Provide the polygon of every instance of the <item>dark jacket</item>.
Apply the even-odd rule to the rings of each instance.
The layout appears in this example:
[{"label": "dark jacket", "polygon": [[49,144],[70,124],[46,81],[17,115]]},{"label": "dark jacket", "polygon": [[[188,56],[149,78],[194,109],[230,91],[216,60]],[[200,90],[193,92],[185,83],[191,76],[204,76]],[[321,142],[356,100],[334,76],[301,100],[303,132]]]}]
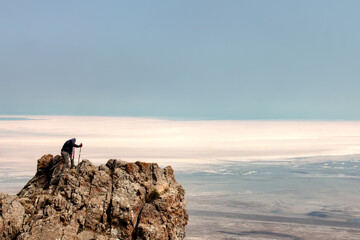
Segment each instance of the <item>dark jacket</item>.
[{"label": "dark jacket", "polygon": [[80,146],[76,144],[75,145],[75,140],[73,139],[69,139],[71,140],[66,141],[63,146],[61,150],[62,151],[68,152],[71,156],[72,155],[73,149],[73,147],[79,148]]}]

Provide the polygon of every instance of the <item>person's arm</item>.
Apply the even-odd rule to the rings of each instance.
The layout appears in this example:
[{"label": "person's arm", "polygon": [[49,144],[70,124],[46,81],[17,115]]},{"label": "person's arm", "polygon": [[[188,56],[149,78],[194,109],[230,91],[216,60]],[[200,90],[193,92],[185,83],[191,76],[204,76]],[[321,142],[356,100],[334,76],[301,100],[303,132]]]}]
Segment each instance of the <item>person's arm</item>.
[{"label": "person's arm", "polygon": [[77,148],[81,148],[82,147],[82,143],[79,144],[81,145],[78,145],[73,142],[72,143],[73,147]]}]

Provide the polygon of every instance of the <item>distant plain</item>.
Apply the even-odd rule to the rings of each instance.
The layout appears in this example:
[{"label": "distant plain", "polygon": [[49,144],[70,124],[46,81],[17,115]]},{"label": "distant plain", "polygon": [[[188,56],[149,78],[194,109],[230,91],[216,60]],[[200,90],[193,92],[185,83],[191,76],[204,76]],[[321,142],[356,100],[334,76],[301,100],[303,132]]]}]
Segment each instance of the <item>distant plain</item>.
[{"label": "distant plain", "polygon": [[[143,118],[88,117],[52,116],[0,116],[0,191],[15,194],[36,172],[36,160],[46,153],[58,154],[64,141],[74,136],[84,144],[81,159],[88,159],[98,165],[112,158],[134,161],[156,162],[161,166],[170,165],[174,168],[177,180],[185,187],[190,219],[187,229],[187,239],[360,239],[360,189],[359,185],[360,175],[360,149],[357,145],[360,139],[360,122],[252,121],[183,121]],[[78,161],[78,151],[74,160]]]}]

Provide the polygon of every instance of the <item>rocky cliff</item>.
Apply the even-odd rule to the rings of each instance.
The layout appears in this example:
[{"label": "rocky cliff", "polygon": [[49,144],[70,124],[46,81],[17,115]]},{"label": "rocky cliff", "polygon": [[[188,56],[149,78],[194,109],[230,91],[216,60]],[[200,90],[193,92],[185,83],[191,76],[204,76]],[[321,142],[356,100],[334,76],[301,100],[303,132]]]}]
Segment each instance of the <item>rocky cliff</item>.
[{"label": "rocky cliff", "polygon": [[83,160],[75,169],[67,169],[62,173],[62,160],[60,156],[44,155],[38,162],[36,174],[17,195],[0,194],[0,239],[30,240],[41,239],[47,240],[64,239],[98,239],[183,239],[188,218],[185,208],[186,202],[183,188],[175,180],[172,168],[169,166],[163,169],[156,164],[142,163],[144,162],[129,163],[119,160],[111,159],[104,165],[97,167],[87,160]]}]

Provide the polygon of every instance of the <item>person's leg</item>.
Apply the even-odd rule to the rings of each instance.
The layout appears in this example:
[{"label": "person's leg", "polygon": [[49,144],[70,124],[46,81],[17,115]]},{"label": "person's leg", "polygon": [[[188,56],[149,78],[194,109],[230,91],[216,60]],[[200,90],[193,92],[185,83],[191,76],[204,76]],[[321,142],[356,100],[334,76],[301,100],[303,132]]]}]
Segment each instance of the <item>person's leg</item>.
[{"label": "person's leg", "polygon": [[70,157],[71,161],[71,168],[75,168],[74,161],[73,157]]},{"label": "person's leg", "polygon": [[64,160],[64,162],[62,170],[63,170],[67,167],[69,166],[69,162],[70,154],[66,152],[62,151],[64,152],[61,152],[61,154]]}]

